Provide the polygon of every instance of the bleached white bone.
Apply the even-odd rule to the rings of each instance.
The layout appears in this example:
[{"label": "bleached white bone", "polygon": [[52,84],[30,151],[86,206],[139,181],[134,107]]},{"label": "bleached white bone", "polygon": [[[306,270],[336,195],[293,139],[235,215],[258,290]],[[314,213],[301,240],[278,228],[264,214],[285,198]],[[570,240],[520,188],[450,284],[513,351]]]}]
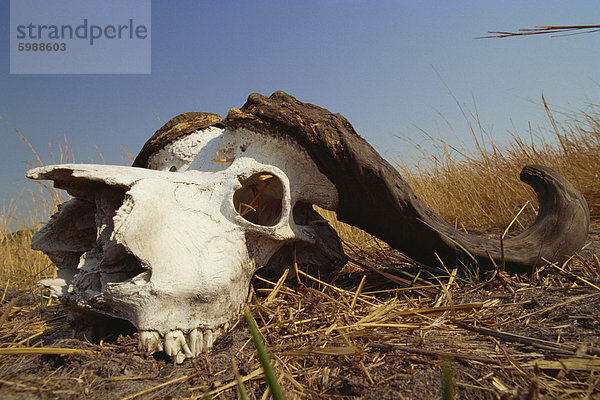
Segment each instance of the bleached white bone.
[{"label": "bleached white bone", "polygon": [[[246,300],[250,280],[257,268],[264,266],[281,247],[292,242],[303,244],[308,251],[321,243],[320,221],[295,221],[293,207],[306,203],[332,209],[337,206],[337,189],[319,170],[302,147],[289,140],[277,139],[245,129],[232,130],[212,127],[183,137],[167,145],[149,159],[151,169],[106,165],[72,164],[49,166],[30,170],[26,176],[33,179],[49,179],[75,197],[62,208],[34,238],[32,247],[46,251],[61,269],[61,279],[40,282],[82,310],[111,316],[131,322],[140,333],[140,350],[149,353],[163,350],[178,363],[211,349],[214,342],[240,314]],[[245,215],[246,210],[256,210],[260,215],[253,219]],[[77,235],[65,234],[71,228]]]}]

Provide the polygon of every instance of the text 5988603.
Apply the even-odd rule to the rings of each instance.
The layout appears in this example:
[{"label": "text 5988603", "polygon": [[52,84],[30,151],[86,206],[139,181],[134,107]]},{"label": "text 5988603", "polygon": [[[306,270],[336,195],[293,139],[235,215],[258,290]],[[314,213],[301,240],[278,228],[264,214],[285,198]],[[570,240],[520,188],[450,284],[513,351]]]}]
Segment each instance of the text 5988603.
[{"label": "text 5988603", "polygon": [[47,52],[63,52],[67,50],[67,46],[65,42],[57,42],[53,43],[49,42],[19,42],[17,46],[18,51],[24,51]]}]

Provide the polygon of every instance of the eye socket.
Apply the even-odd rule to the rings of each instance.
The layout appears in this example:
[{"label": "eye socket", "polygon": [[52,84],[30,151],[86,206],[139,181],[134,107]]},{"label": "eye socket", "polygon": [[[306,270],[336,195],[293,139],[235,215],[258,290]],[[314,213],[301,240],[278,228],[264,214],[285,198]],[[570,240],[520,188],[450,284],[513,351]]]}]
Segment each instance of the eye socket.
[{"label": "eye socket", "polygon": [[309,225],[316,219],[315,216],[320,217],[314,210],[312,204],[304,202],[297,202],[293,208],[292,214],[294,221],[297,225]]},{"label": "eye socket", "polygon": [[252,223],[264,226],[273,226],[277,224],[281,218],[282,214],[283,185],[279,178],[267,172],[260,172],[253,175],[241,182],[242,187],[235,192],[233,198],[234,207],[240,216]]}]

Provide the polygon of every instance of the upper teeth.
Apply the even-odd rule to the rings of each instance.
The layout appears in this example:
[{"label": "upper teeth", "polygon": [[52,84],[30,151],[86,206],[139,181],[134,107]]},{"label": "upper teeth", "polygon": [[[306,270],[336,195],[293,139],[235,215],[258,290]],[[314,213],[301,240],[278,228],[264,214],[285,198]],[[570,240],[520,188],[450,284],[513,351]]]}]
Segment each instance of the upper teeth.
[{"label": "upper teeth", "polygon": [[148,330],[140,332],[139,337],[139,350],[143,352],[147,355],[164,350],[165,354],[175,361],[178,364],[182,363],[186,358],[191,358],[197,356],[203,352],[211,350],[215,339],[221,335],[228,327],[224,326],[213,330],[209,329],[202,330],[197,328],[190,331],[187,336],[180,330],[173,330],[164,335],[164,340],[158,332]]}]

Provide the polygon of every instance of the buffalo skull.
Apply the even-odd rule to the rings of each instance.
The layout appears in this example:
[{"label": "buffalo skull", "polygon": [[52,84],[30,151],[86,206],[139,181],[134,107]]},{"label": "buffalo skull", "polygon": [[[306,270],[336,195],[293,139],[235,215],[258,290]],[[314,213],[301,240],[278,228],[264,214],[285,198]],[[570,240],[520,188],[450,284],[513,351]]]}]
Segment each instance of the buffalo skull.
[{"label": "buffalo skull", "polygon": [[34,237],[31,247],[44,251],[59,268],[58,277],[40,283],[73,306],[72,319],[87,321],[101,314],[130,322],[140,333],[140,347],[147,353],[163,351],[177,362],[211,349],[214,340],[238,318],[247,297],[251,276],[263,265],[288,263],[292,247],[296,247],[299,263],[340,266],[346,261],[337,233],[313,210],[312,205],[337,211],[339,219],[374,234],[419,263],[435,263],[438,258],[458,266],[474,261],[483,267],[503,258],[510,272],[526,272],[544,260],[561,262],[583,246],[589,227],[589,210],[579,191],[555,171],[542,166],[526,166],[520,177],[537,192],[541,209],[532,227],[505,241],[503,253],[498,242],[454,230],[419,200],[396,170],[357,134],[347,120],[320,107],[301,102],[283,92],[276,92],[269,98],[253,93],[241,109],[232,109],[226,118],[206,113],[186,113],[172,119],[146,143],[131,167],[92,165],[58,165],[31,169],[26,176],[33,179],[49,179],[72,196]]}]

